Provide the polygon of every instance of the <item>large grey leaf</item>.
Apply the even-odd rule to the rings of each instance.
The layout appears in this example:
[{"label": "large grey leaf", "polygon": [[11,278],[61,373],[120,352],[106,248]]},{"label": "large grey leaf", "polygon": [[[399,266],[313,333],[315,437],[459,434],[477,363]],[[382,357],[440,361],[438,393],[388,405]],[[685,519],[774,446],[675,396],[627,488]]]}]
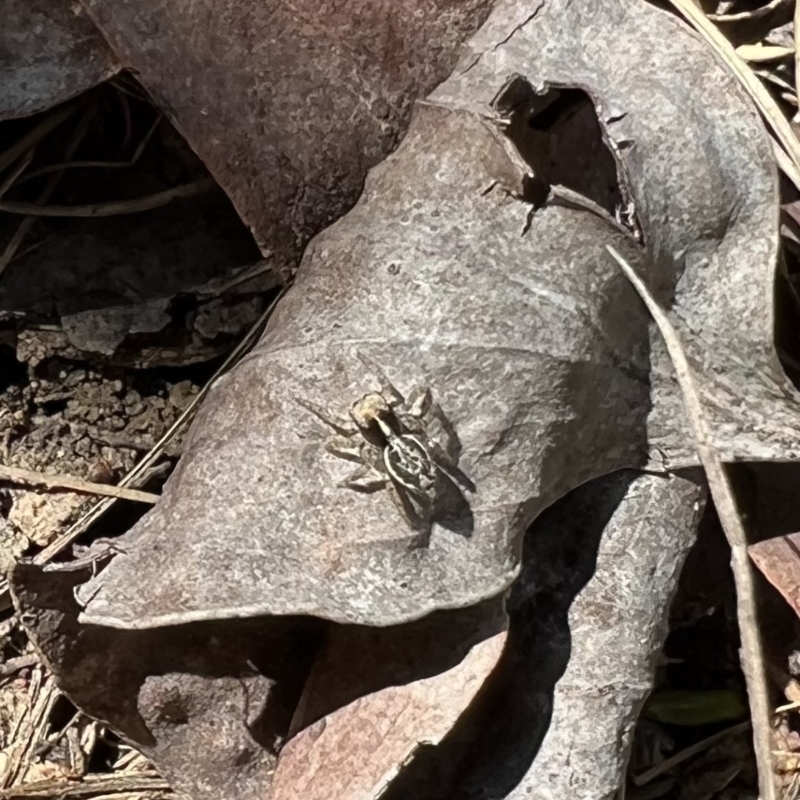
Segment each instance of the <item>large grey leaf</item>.
[{"label": "large grey leaf", "polygon": [[[675,298],[673,310],[710,397],[721,448],[728,457],[791,457],[797,446],[780,393],[792,396],[781,374],[771,368],[771,272],[776,246],[775,175],[766,134],[750,104],[711,54],[673,18],[642,3],[574,4],[559,0],[532,9],[526,4],[503,3],[472,42],[460,70],[421,105],[401,150],[371,174],[362,200],[349,215],[313,241],[296,282],[256,351],[215,389],[195,427],[184,459],[159,506],[133,531],[135,540],[87,590],[83,621],[129,628],[233,616],[303,613],[368,624],[391,624],[443,608],[473,603],[506,589],[516,574],[521,533],[541,510],[572,487],[615,469],[643,464],[649,443],[681,464],[692,459],[681,407],[656,342],[651,356],[657,376],[652,413],[648,393],[646,316],[603,250],[611,242],[634,258],[635,247],[604,215],[547,204],[537,211],[523,197],[526,166],[491,119],[501,112],[524,116],[537,100],[526,86],[578,85],[590,93],[643,230],[648,279],[662,302]],[[459,466],[476,488],[458,490],[427,532],[412,531],[382,490],[367,495],[336,486],[354,467],[324,450],[330,431],[296,401],[302,397],[341,413],[378,383],[358,358],[369,355],[403,393],[419,382],[428,384],[459,438]],[[699,80],[720,102],[706,104],[693,89]],[[164,563],[164,541],[174,557]]]},{"label": "large grey leaf", "polygon": [[[86,622],[145,628],[201,619],[269,614],[313,614],[337,621],[386,625],[417,618],[435,609],[469,605],[502,591],[516,575],[522,532],[542,509],[576,484],[626,465],[643,463],[647,406],[647,316],[603,249],[610,241],[635,258],[635,244],[609,220],[578,210],[549,205],[533,214],[531,204],[513,195],[522,191],[524,174],[496,126],[476,115],[425,103],[398,153],[370,175],[363,199],[349,215],[313,241],[296,282],[256,350],[211,392],[161,503],[133,530],[134,540],[87,589]],[[298,402],[299,397],[343,413],[365,393],[379,388],[377,371],[359,360],[367,355],[404,394],[416,384],[426,384],[459,438],[452,451],[467,481],[448,481],[429,530],[414,530],[393,505],[386,489],[365,493],[336,486],[356,466],[324,449],[334,433]]]}]

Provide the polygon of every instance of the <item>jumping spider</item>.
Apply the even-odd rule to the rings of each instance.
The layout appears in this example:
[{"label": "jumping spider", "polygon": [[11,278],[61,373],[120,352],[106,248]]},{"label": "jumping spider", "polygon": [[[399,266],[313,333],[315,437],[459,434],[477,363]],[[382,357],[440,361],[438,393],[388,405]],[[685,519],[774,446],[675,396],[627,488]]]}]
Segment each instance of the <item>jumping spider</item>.
[{"label": "jumping spider", "polygon": [[418,386],[411,390],[406,398],[395,388],[378,366],[364,355],[359,354],[360,360],[379,377],[380,392],[367,392],[350,407],[348,417],[337,416],[318,405],[298,397],[296,401],[339,434],[326,444],[326,449],[335,456],[358,463],[359,467],[338,485],[367,494],[386,488],[399,511],[413,529],[428,531],[443,495],[451,493],[456,481],[474,490],[473,486],[457,467],[460,447],[453,429],[427,387]]}]

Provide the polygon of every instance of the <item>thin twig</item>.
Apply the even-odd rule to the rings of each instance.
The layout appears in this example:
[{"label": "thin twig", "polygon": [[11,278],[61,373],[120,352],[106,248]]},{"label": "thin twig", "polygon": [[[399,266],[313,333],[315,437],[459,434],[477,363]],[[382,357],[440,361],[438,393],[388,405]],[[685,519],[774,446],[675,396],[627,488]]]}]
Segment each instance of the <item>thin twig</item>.
[{"label": "thin twig", "polygon": [[[25,727],[6,763],[4,772],[0,780],[0,797],[15,793],[17,789],[6,789],[5,787],[13,786],[22,777],[37,743],[42,739],[49,720],[51,710],[60,693],[52,676],[48,676],[40,685],[36,680],[31,681],[29,692],[31,706],[25,717]],[[35,670],[34,675],[40,670]]]},{"label": "thin twig", "polygon": [[725,62],[751,97],[774,131],[779,142],[796,166],[800,169],[800,144],[790,124],[777,104],[750,67],[737,55],[733,46],[707,17],[699,7],[689,0],[670,0],[671,4],[681,13],[694,28],[710,45]]},{"label": "thin twig", "polygon": [[[36,221],[35,217],[27,216],[19,225],[0,258],[0,276],[7,268],[28,232]],[[93,104],[85,109],[84,113],[74,131],[65,151],[65,160],[71,160],[87,132],[96,108]],[[59,172],[52,175],[46,182],[35,204],[26,204],[38,209],[40,204],[46,203],[57,187],[61,180],[63,172]]]},{"label": "thin twig", "polygon": [[13,163],[24,153],[33,147],[63,122],[77,111],[78,106],[73,104],[60,109],[50,114],[25,135],[6,150],[0,154],[0,171],[4,170]]},{"label": "thin twig", "polygon": [[46,780],[14,787],[0,791],[0,798],[14,798],[35,797],[64,799],[68,798],[87,797],[101,793],[143,792],[170,789],[169,784],[155,772],[148,773],[126,774],[101,773],[88,776],[80,781]]},{"label": "thin twig", "polygon": [[94,168],[113,169],[130,168],[138,161],[163,118],[161,114],[156,119],[140,142],[131,158],[126,161],[74,161],[44,166],[28,173],[17,185],[22,185],[34,178],[56,171],[80,168]]},{"label": "thin twig", "polygon": [[0,481],[47,487],[116,498],[151,504],[157,503],[159,495],[147,492],[117,486],[86,481],[69,475],[59,474],[49,474],[8,466],[0,465]]},{"label": "thin twig", "polygon": [[795,47],[795,53],[794,57],[795,65],[795,95],[800,100],[800,30],[797,29],[800,24],[800,2],[796,2],[793,20],[794,25],[793,36]]},{"label": "thin twig", "polygon": [[759,787],[762,800],[776,800],[772,766],[769,723],[770,710],[765,659],[758,629],[753,570],[747,551],[747,537],[741,517],[737,509],[733,490],[726,468],[714,446],[693,374],[678,336],[671,323],[636,272],[614,248],[607,246],[608,250],[639,295],[659,328],[674,367],[695,441],[698,456],[706,474],[710,490],[720,522],[731,549],[731,563],[737,594],[737,610],[742,649],[741,654],[743,671],[745,675],[752,718],[754,746],[759,776]]},{"label": "thin twig", "polygon": [[16,167],[0,184],[0,198],[4,196],[16,183],[21,174],[25,171],[31,162],[35,151],[35,147],[27,151],[23,158],[19,162]]},{"label": "thin twig", "polygon": [[29,653],[24,655],[9,659],[0,664],[0,678],[6,678],[16,673],[25,668],[33,666],[39,662],[39,656],[35,653]]},{"label": "thin twig", "polygon": [[62,729],[47,740],[36,750],[34,755],[38,759],[44,759],[60,741],[69,729],[73,727],[84,714],[79,709]]},{"label": "thin twig", "polygon": [[779,75],[766,69],[754,69],[753,72],[760,78],[775,85],[780,88],[793,93],[795,92],[795,87],[785,80]]},{"label": "thin twig", "polygon": [[74,217],[91,218],[123,215],[141,212],[161,207],[175,199],[189,197],[205,193],[217,186],[213,178],[209,177],[144,197],[127,200],[102,203],[71,206],[41,206],[34,203],[13,202],[0,200],[0,211],[35,217]]},{"label": "thin twig", "polygon": [[749,720],[733,726],[710,736],[682,750],[669,758],[662,761],[649,769],[631,777],[632,782],[638,787],[643,786],[672,768],[706,750],[725,738],[745,732],[752,726]]}]

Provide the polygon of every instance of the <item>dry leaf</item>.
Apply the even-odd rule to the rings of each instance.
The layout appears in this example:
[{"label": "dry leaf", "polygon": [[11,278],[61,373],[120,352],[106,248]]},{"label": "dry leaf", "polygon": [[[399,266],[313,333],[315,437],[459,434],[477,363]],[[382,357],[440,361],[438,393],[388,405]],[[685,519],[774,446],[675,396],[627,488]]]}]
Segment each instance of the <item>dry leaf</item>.
[{"label": "dry leaf", "polygon": [[363,800],[377,797],[400,769],[409,763],[420,746],[434,746],[449,732],[496,666],[506,641],[506,632],[501,632],[475,645],[458,665],[442,673],[404,685],[392,686],[360,698],[323,718],[301,732],[283,748],[277,767],[270,800],[290,800],[301,797],[305,800]]},{"label": "dry leaf", "polygon": [[800,532],[770,539],[753,544],[747,549],[752,560],[769,581],[783,596],[796,613],[800,616]]},{"label": "dry leaf", "polygon": [[[512,195],[521,192],[524,175],[501,131],[477,116],[426,103],[397,154],[370,176],[363,201],[345,218],[314,241],[295,284],[277,310],[263,340],[247,359],[213,388],[186,445],[189,452],[165,487],[164,500],[137,526],[135,542],[80,594],[88,601],[82,620],[96,624],[143,628],[201,619],[269,614],[311,614],[354,624],[390,625],[416,619],[435,609],[465,607],[502,592],[516,576],[520,538],[537,513],[579,482],[644,460],[647,399],[645,340],[648,321],[602,249],[609,242],[636,258],[633,242],[609,218],[553,205],[531,216],[530,204]],[[339,485],[359,466],[326,450],[337,434],[297,400],[324,405],[346,420],[348,408],[367,392],[379,390],[382,372],[408,398],[416,386],[427,386],[445,418],[425,420],[425,433],[445,451],[462,477],[442,476],[431,513],[420,521],[402,516],[386,487],[367,493]],[[165,513],[181,523],[168,525],[172,557],[166,563],[152,544],[165,528]],[[452,164],[452,170],[432,170],[436,163]],[[213,457],[214,477],[202,465]],[[569,253],[572,269],[559,269]]]},{"label": "dry leaf", "polygon": [[[125,549],[96,580],[79,588],[87,630],[107,637],[169,635],[172,624],[298,613],[372,626],[411,622],[436,609],[469,606],[505,590],[518,573],[523,530],[542,510],[575,487],[625,467],[671,468],[697,464],[668,359],[634,293],[604,252],[610,243],[639,265],[654,293],[671,311],[699,379],[716,449],[724,459],[797,458],[796,395],[777,368],[772,347],[772,278],[778,243],[776,176],[770,141],[756,112],[714,55],[679,20],[644,3],[618,0],[579,4],[562,0],[536,5],[505,0],[469,44],[455,73],[421,104],[398,152],[370,174],[359,205],[309,246],[296,283],[281,304],[257,350],[215,385],[191,434],[185,454],[160,503],[126,536]],[[433,506],[410,524],[384,487],[367,494],[338,486],[358,466],[325,448],[337,431],[317,418],[308,404],[324,405],[345,418],[352,404],[380,387],[380,369],[406,397],[423,382],[446,417],[427,417],[419,435],[448,451],[462,476],[435,489]],[[633,633],[649,642],[637,658],[607,662],[614,648],[585,649],[590,685],[609,689],[609,707],[598,705],[614,734],[601,750],[604,788],[621,770],[620,744],[649,685],[649,668],[661,640],[664,609],[691,532],[697,487],[647,476],[667,493],[629,529],[641,538],[624,548],[637,556],[643,546],[663,574],[633,599],[653,612]],[[554,169],[568,188],[534,201],[533,163]],[[669,500],[681,533],[672,544],[646,515],[658,515]],[[520,751],[540,745],[529,736],[511,747],[517,785],[525,774]],[[360,452],[374,465],[394,457],[364,437]],[[586,684],[580,675],[562,698],[567,720]],[[640,247],[618,221],[634,211],[646,245]],[[571,624],[575,633],[598,624],[586,608]],[[598,613],[618,613],[619,602],[602,594],[596,604]],[[569,109],[553,132],[541,120],[560,108]],[[175,759],[175,776],[187,780],[192,761]],[[34,579],[34,571],[18,575],[18,594]],[[624,585],[637,566],[627,564],[614,585]],[[67,663],[63,672],[81,687],[79,669]],[[99,625],[157,630],[109,633]],[[527,662],[527,680],[539,679],[538,662]],[[168,760],[173,739],[167,737],[158,757]],[[538,785],[534,770],[525,787]]]},{"label": "dry leaf", "polygon": [[122,62],[136,70],[139,79],[174,122],[229,196],[266,256],[272,254],[278,265],[295,264],[307,240],[345,211],[357,199],[367,169],[380,161],[396,144],[398,135],[406,127],[413,98],[428,91],[449,73],[460,43],[477,28],[491,6],[490,0],[361,3],[353,1],[323,5],[305,0],[288,4],[274,0],[190,0],[178,4],[165,0],[140,0],[134,5],[118,0],[83,0],[85,7]]},{"label": "dry leaf", "polygon": [[0,26],[0,82],[4,90],[0,94],[0,119],[16,118],[36,113],[69,99],[112,76],[119,68],[113,56],[92,24],[85,15],[77,13],[69,2],[52,2],[48,0],[4,0],[2,22]]},{"label": "dry leaf", "polygon": [[[436,796],[531,798],[613,798],[624,778],[630,740],[643,702],[652,688],[653,666],[668,632],[668,610],[685,556],[692,545],[705,494],[699,472],[663,477],[630,470],[616,473],[579,487],[544,512],[525,536],[523,570],[509,597],[510,630],[506,653],[471,720],[472,737],[460,732],[469,744],[449,748],[456,761],[454,782]],[[446,758],[443,754],[428,772],[437,776]],[[396,796],[403,797],[402,783]]]},{"label": "dry leaf", "polygon": [[280,619],[227,623],[223,629],[206,626],[188,626],[178,634],[170,629],[142,632],[112,632],[76,623],[79,610],[71,590],[87,577],[88,569],[65,566],[44,571],[29,565],[17,564],[11,580],[15,601],[35,612],[36,622],[28,630],[35,648],[58,675],[60,688],[79,708],[102,720],[154,761],[175,790],[198,800],[263,800],[270,786],[276,759],[275,747],[286,731],[319,637],[319,625],[312,620]]},{"label": "dry leaf", "polygon": [[754,45],[742,45],[736,48],[736,52],[739,57],[746,61],[758,63],[768,62],[782,59],[794,54],[794,48],[756,44]]}]

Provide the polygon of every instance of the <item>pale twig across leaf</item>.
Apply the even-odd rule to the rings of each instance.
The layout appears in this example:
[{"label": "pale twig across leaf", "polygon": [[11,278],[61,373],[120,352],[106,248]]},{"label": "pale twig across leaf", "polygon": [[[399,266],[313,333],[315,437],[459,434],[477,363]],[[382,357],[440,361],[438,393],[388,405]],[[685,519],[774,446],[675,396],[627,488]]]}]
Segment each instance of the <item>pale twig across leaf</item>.
[{"label": "pale twig across leaf", "polygon": [[755,753],[758,769],[761,800],[776,800],[770,744],[770,707],[766,676],[765,658],[758,628],[754,587],[753,569],[747,553],[747,537],[727,471],[715,447],[692,371],[679,338],[668,317],[651,295],[645,284],[623,257],[611,246],[606,247],[639,295],[656,323],[664,340],[675,371],[694,438],[698,456],[706,474],[710,491],[723,529],[731,549],[731,563],[737,595],[737,613],[742,645],[741,659],[746,681],[753,725]]}]

